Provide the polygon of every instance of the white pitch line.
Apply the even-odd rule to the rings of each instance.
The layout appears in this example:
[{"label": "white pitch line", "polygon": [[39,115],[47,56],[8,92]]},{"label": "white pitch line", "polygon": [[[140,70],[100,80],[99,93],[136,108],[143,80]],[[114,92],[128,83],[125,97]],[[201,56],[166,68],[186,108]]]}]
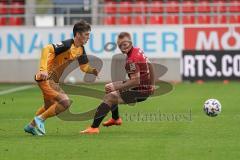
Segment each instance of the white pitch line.
[{"label": "white pitch line", "polygon": [[0,95],[3,95],[16,92],[19,91],[27,90],[28,89],[33,88],[36,86],[34,85],[26,85],[24,86],[17,87],[15,88],[9,89],[2,91],[0,91]]}]

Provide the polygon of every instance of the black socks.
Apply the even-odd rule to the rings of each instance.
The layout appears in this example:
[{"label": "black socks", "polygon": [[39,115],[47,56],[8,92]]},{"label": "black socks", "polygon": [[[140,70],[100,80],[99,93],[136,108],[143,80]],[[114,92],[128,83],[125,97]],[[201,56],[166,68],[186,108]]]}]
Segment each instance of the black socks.
[{"label": "black socks", "polygon": [[97,109],[96,114],[95,112],[94,120],[91,126],[93,128],[98,128],[104,118],[110,110],[110,106],[107,104],[103,102],[104,103],[101,103]]},{"label": "black socks", "polygon": [[117,105],[112,105],[111,111],[112,113],[112,118],[115,120],[117,120],[119,117],[118,105],[116,104]]}]

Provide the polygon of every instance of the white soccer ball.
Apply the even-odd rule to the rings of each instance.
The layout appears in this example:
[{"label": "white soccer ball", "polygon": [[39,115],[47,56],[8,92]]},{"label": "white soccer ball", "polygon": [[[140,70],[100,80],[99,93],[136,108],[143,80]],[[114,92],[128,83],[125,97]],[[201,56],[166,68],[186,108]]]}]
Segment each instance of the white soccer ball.
[{"label": "white soccer ball", "polygon": [[75,84],[76,82],[76,78],[74,76],[70,76],[68,79],[68,82],[72,84]]},{"label": "white soccer ball", "polygon": [[209,99],[205,101],[204,106],[204,111],[208,116],[213,117],[217,116],[221,111],[221,103],[216,99]]}]

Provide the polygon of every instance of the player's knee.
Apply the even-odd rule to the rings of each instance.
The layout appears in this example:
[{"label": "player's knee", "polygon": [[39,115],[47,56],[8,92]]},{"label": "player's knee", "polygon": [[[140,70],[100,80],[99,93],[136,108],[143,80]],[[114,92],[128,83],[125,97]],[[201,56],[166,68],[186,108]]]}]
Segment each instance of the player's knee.
[{"label": "player's knee", "polygon": [[64,99],[60,101],[59,104],[60,104],[66,109],[70,107],[71,105],[71,100],[69,99]]},{"label": "player's knee", "polygon": [[111,106],[113,104],[114,100],[114,95],[111,93],[109,93],[105,95],[103,100],[105,100],[103,101]]},{"label": "player's knee", "polygon": [[56,99],[57,102],[65,108],[69,108],[71,104],[71,100],[69,98],[66,94],[62,94],[58,95],[58,97]]}]

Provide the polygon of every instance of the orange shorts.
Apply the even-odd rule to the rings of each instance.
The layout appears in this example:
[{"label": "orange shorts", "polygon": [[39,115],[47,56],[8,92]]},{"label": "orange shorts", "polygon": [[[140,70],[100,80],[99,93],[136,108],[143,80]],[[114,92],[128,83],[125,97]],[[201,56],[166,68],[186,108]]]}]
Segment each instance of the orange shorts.
[{"label": "orange shorts", "polygon": [[38,81],[38,85],[40,88],[42,92],[43,96],[45,100],[56,100],[56,99],[60,94],[64,94],[64,92],[57,83],[52,80],[47,80],[43,81]]}]

